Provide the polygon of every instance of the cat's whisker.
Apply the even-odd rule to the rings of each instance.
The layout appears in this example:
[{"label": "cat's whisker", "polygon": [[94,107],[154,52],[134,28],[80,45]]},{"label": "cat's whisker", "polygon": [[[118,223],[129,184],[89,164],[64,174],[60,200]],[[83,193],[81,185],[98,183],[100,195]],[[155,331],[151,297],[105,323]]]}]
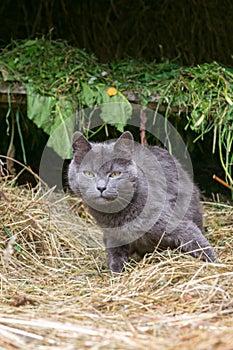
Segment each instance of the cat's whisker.
[{"label": "cat's whisker", "polygon": [[123,197],[119,196],[118,196],[116,200],[117,201],[121,200],[125,202],[127,205],[131,205],[132,207],[137,208],[137,206],[135,204],[128,200]]}]

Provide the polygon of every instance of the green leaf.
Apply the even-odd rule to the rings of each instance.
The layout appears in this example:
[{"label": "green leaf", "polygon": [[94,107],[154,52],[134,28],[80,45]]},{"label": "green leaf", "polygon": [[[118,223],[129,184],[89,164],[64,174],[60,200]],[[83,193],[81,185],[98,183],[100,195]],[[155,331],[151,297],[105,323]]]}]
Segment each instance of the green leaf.
[{"label": "green leaf", "polygon": [[52,111],[54,108],[56,104],[56,100],[54,97],[48,96],[43,96],[36,93],[35,93],[31,87],[27,87],[27,114],[28,118],[34,122],[38,127],[43,129],[45,133],[50,134],[54,121],[52,117]]},{"label": "green leaf", "polygon": [[43,129],[46,133],[50,135],[47,145],[52,148],[56,153],[64,159],[71,157],[71,146],[70,142],[72,135],[73,131],[74,117],[73,119],[74,113],[73,104],[68,100],[64,97],[60,97],[56,98],[48,96],[42,96],[33,92],[32,88],[28,88],[29,92],[27,95],[28,111],[28,118],[32,120],[38,127]]},{"label": "green leaf", "polygon": [[63,159],[68,159],[72,158],[72,154],[71,141],[74,128],[75,120],[75,116],[73,106],[71,102],[61,97],[57,102],[55,108],[55,115],[54,122],[51,128],[50,133],[50,137],[47,144],[50,147]]},{"label": "green leaf", "polygon": [[16,122],[18,130],[19,137],[20,139],[21,147],[23,155],[23,158],[24,164],[28,164],[27,163],[26,153],[24,145],[23,134],[21,130],[20,122],[19,117],[19,109],[17,109],[16,114]]},{"label": "green leaf", "polygon": [[89,84],[83,83],[81,85],[82,89],[80,93],[79,92],[79,96],[83,106],[86,106],[92,108],[94,105],[96,101],[96,95],[94,91],[87,85]]},{"label": "green leaf", "polygon": [[[5,232],[9,238],[12,238],[13,236],[6,226],[3,226],[3,228]],[[17,251],[20,253],[21,253],[21,248],[16,244],[14,244],[14,247],[16,250]]]},{"label": "green leaf", "polygon": [[117,95],[114,96],[112,96],[110,101],[109,102],[105,102],[101,107],[101,111],[100,115],[102,120],[106,123],[116,126],[117,130],[121,131],[122,133],[127,123],[127,120],[131,117],[132,113],[132,108],[130,103],[121,96]]},{"label": "green leaf", "polygon": [[95,84],[92,88],[87,85],[89,84],[82,83],[82,90],[80,94],[79,94],[81,105],[86,106],[92,108],[96,104],[101,106],[101,111],[100,116],[103,122],[116,126],[117,129],[122,132],[124,130],[124,126],[127,124],[127,120],[131,117],[132,109],[131,105],[124,95],[119,92],[114,96],[109,96],[107,92],[107,87],[103,84]]}]

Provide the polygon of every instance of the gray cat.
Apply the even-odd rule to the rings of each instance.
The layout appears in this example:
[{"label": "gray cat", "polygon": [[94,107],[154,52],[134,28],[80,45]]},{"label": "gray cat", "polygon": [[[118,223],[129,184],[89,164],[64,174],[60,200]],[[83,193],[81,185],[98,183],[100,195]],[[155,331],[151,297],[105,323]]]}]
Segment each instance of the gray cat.
[{"label": "gray cat", "polygon": [[136,253],[141,257],[158,249],[177,249],[194,257],[211,262],[215,260],[215,253],[207,240],[202,234],[203,226],[202,210],[199,197],[199,192],[188,174],[182,167],[180,163],[164,149],[156,146],[141,146],[135,143],[132,134],[126,130],[116,141],[100,143],[90,143],[80,132],[76,132],[73,137],[73,158],[69,166],[68,177],[70,188],[76,194],[82,197],[90,212],[104,232],[104,241],[108,255],[109,267],[112,273],[120,273],[131,254]]}]

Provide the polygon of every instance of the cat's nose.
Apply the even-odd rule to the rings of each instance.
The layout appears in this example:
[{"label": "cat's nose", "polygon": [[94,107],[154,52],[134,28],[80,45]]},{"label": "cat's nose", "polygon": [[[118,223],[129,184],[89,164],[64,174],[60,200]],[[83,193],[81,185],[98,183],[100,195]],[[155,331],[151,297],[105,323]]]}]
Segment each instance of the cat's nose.
[{"label": "cat's nose", "polygon": [[97,189],[102,193],[105,189],[106,191],[106,184],[104,180],[99,180],[96,187],[97,187]]}]

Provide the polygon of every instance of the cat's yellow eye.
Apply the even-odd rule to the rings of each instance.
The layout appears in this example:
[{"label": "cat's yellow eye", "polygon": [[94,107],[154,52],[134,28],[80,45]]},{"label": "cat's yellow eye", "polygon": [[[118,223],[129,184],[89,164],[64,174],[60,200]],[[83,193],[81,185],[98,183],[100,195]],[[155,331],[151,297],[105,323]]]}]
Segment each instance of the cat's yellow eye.
[{"label": "cat's yellow eye", "polygon": [[91,177],[94,177],[94,174],[90,171],[85,171],[83,172],[85,176],[93,178]]},{"label": "cat's yellow eye", "polygon": [[120,176],[121,172],[119,171],[115,171],[111,172],[109,176],[112,177],[116,177]]}]

